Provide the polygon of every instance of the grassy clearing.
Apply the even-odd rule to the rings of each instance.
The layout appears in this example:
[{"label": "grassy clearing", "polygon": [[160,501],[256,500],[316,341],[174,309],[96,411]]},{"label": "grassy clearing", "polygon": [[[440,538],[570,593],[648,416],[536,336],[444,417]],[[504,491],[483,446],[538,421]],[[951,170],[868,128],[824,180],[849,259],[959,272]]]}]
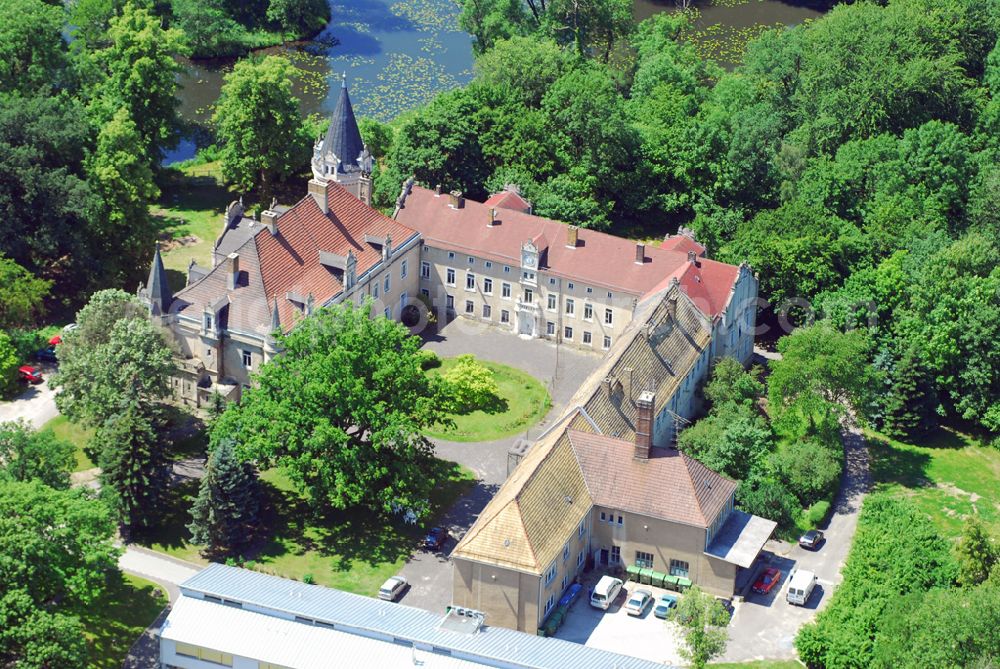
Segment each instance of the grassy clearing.
[{"label": "grassy clearing", "polygon": [[59,439],[68,441],[76,445],[76,465],[74,471],[85,471],[96,467],[83,451],[84,446],[90,441],[94,433],[93,429],[82,427],[71,422],[64,416],[60,415],[47,422],[42,429],[52,431]]},{"label": "grassy clearing", "polygon": [[128,650],[145,629],[152,623],[167,604],[167,596],[159,586],[149,581],[129,575],[123,574],[113,578],[105,594],[96,602],[75,612],[80,618],[84,626],[90,654],[88,666],[92,669],[119,669]]},{"label": "grassy clearing", "polygon": [[161,185],[161,198],[150,210],[160,230],[160,238],[164,242],[163,258],[172,288],[177,291],[184,286],[188,264],[192,258],[200,265],[210,267],[212,248],[215,240],[221,232],[224,212],[229,203],[238,197],[222,184],[218,163],[209,163],[166,171],[165,181]]},{"label": "grassy clearing", "polygon": [[1000,451],[983,445],[971,437],[952,430],[940,429],[916,443],[904,443],[874,432],[866,432],[870,450],[872,476],[878,488],[911,498],[918,507],[930,517],[945,538],[957,539],[960,535],[965,518],[976,513],[995,535],[1000,533],[1000,510],[996,501],[1000,496]]},{"label": "grassy clearing", "polygon": [[[513,435],[525,430],[544,418],[551,405],[551,398],[543,385],[528,373],[509,366],[487,361],[479,361],[493,372],[499,388],[501,400],[497,408],[489,412],[478,410],[467,414],[450,416],[456,424],[452,429],[439,426],[426,430],[428,436],[452,441],[471,442],[492,441]],[[443,359],[441,367],[430,370],[427,374],[438,375],[444,373],[456,364],[457,358]]]},{"label": "grassy clearing", "polygon": [[[365,595],[373,595],[384,580],[400,570],[423,536],[424,526],[399,526],[364,510],[332,511],[318,515],[315,504],[295,491],[290,481],[279,469],[265,471],[261,476],[269,509],[265,524],[270,529],[266,541],[246,558],[255,559],[257,570],[299,580],[308,574],[319,584]],[[187,540],[189,534],[185,526],[190,520],[188,511],[197,493],[197,482],[189,482],[174,489],[167,505],[168,513],[157,532],[146,541],[148,547],[197,563],[207,563]],[[451,462],[437,461],[436,485],[432,498],[433,518],[449,508],[458,497],[471,487],[475,478],[471,471]]]}]

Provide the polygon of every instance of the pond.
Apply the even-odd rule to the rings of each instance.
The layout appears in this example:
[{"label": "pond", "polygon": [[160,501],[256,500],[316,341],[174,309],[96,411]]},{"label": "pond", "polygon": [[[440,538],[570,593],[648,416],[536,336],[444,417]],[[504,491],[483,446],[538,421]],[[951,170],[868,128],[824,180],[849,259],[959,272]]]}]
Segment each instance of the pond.
[{"label": "pond", "polygon": [[[289,57],[300,73],[294,87],[305,114],[329,114],[334,107],[341,74],[346,73],[356,114],[387,122],[400,113],[425,103],[439,92],[461,85],[471,80],[473,59],[470,36],[458,28],[459,0],[330,0],[332,21],[314,41],[264,50]],[[768,27],[797,24],[821,15],[821,11],[801,2],[791,4],[777,0],[715,0],[710,4],[699,4],[693,37],[702,54],[730,67],[737,61],[747,38]],[[196,126],[164,160],[168,164],[193,157],[198,143],[207,137],[195,129],[209,120],[226,72],[230,70],[233,60],[186,61],[186,70],[179,78],[182,117]],[[675,3],[635,0],[635,17],[639,21],[661,11],[676,11]]]}]

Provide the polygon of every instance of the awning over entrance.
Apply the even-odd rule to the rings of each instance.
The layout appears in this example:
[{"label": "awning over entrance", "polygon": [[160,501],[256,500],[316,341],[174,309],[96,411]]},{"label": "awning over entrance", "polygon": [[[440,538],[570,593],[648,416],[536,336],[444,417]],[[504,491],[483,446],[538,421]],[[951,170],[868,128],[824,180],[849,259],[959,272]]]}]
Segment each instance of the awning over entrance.
[{"label": "awning over entrance", "polygon": [[733,510],[725,523],[705,552],[709,555],[744,568],[750,567],[775,529],[778,523],[737,510]]}]

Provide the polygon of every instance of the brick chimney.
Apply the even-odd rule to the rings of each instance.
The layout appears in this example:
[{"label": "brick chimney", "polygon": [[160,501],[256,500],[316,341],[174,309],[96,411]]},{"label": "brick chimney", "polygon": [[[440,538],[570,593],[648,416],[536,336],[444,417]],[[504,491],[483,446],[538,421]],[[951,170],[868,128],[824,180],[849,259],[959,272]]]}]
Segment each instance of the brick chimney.
[{"label": "brick chimney", "polygon": [[237,286],[239,274],[239,254],[234,252],[229,254],[226,259],[226,265],[227,287],[228,290],[234,290]]},{"label": "brick chimney", "polygon": [[668,308],[668,315],[671,321],[676,321],[677,313],[677,299],[676,295],[672,295],[668,300],[667,306]]},{"label": "brick chimney", "polygon": [[635,264],[643,264],[645,260],[645,243],[637,243],[635,251]]},{"label": "brick chimney", "polygon": [[633,378],[634,374],[632,367],[624,367],[621,381],[623,388],[625,399],[632,399]]},{"label": "brick chimney", "polygon": [[494,227],[496,220],[496,208],[490,208],[489,213],[489,217],[487,225],[489,227]]},{"label": "brick chimney", "polygon": [[278,226],[278,219],[280,215],[278,212],[269,209],[260,213],[261,222],[266,226],[273,236],[277,236],[279,231]]},{"label": "brick chimney", "polygon": [[439,197],[442,193],[442,185],[440,184],[436,184],[435,189],[435,197]]},{"label": "brick chimney", "polygon": [[567,226],[567,231],[566,246],[572,248],[576,248],[578,243],[578,226],[572,225]]},{"label": "brick chimney", "polygon": [[315,179],[311,179],[308,183],[308,194],[313,197],[323,214],[329,214],[329,207],[327,193],[327,186],[325,182]]},{"label": "brick chimney", "polygon": [[649,391],[643,391],[639,396],[636,402],[636,430],[634,458],[645,460],[648,459],[652,442],[653,413],[655,400],[655,394]]},{"label": "brick chimney", "polygon": [[449,193],[449,206],[454,209],[459,209],[464,207],[464,199],[461,191],[457,190],[454,190]]},{"label": "brick chimney", "polygon": [[687,256],[688,262],[692,264],[696,264],[697,260],[697,256],[695,252],[693,251],[688,251]]}]

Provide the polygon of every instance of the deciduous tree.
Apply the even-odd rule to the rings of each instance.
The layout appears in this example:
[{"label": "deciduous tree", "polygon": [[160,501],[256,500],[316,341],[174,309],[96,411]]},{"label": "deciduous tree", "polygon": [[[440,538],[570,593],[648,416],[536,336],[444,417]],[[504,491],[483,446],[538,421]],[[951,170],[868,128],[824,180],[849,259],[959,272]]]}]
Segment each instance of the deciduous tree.
[{"label": "deciduous tree", "polygon": [[721,654],[725,649],[728,638],[729,615],[719,600],[703,591],[697,586],[693,586],[680,599],[677,605],[671,612],[670,618],[680,626],[684,644],[680,651],[683,657],[696,669],[703,669],[711,659]]},{"label": "deciduous tree", "polygon": [[0,254],[0,283],[3,287],[0,297],[0,329],[26,328],[32,325],[38,317],[44,313],[44,300],[48,295],[52,282],[37,278],[30,272],[13,261]]},{"label": "deciduous tree", "polygon": [[75,467],[75,447],[72,443],[57,438],[51,430],[36,431],[23,420],[12,422],[0,423],[0,478],[7,478],[19,481],[37,480],[53,488],[65,489],[70,486],[70,473]]}]

